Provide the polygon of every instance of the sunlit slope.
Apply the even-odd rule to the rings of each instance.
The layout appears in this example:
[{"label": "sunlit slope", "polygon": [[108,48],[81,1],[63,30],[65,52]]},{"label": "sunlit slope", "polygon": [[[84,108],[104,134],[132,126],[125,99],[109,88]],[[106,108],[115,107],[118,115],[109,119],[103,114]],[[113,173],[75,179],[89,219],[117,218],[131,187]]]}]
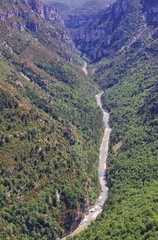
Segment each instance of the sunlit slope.
[{"label": "sunlit slope", "polygon": [[93,202],[98,192],[95,186],[99,186],[97,176],[98,152],[102,132],[101,123],[101,114],[96,105],[94,97],[95,91],[89,78],[84,75],[80,67],[69,61],[73,58],[69,44],[69,39],[63,31],[64,27],[59,15],[53,15],[57,12],[53,12],[48,16],[42,16],[42,5],[35,1],[36,5],[31,5],[29,1],[22,2],[2,1],[1,11],[0,64],[0,108],[1,112],[0,119],[1,126],[0,131],[0,186],[1,190],[0,215],[0,239],[55,239],[69,229],[75,221],[79,221],[89,202]]},{"label": "sunlit slope", "polygon": [[[158,90],[157,79],[158,74],[157,61],[157,51],[158,43],[157,34],[156,1],[151,1],[151,3],[146,5],[146,0],[143,5],[146,12],[146,17],[144,26],[139,30],[139,34],[131,35],[131,40],[125,44],[123,48],[108,57],[103,59],[97,66],[98,68],[95,74],[94,78],[105,91],[102,99],[104,107],[110,112],[110,125],[112,129],[110,149],[110,155],[108,161],[108,167],[106,175],[110,189],[109,194],[109,198],[105,206],[104,211],[100,218],[84,233],[73,239],[97,239],[101,240],[110,239],[158,239],[158,234],[157,221],[158,217],[157,204],[158,194],[157,190],[158,182],[158,140],[158,134],[157,130],[158,122],[158,109],[157,94]],[[154,16],[150,9],[155,9]],[[124,22],[127,28],[129,22]]]}]

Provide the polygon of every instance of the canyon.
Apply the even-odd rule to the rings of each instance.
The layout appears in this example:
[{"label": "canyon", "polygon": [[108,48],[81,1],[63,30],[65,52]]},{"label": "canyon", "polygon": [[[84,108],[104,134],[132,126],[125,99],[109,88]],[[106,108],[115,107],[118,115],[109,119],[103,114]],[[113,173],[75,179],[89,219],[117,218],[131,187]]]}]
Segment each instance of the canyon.
[{"label": "canyon", "polygon": [[[158,71],[157,64],[158,40],[158,4],[156,0],[122,0],[103,2],[90,1],[91,5],[87,3],[75,6],[75,1],[72,7],[59,6],[57,11],[53,6],[52,0],[48,2],[48,6],[37,0],[1,1],[0,12],[0,41],[0,108],[1,112],[0,121],[1,125],[0,134],[0,186],[1,190],[0,213],[0,239],[18,239],[43,240],[50,239],[54,240],[70,234],[88,218],[88,226],[90,217],[96,220],[86,230],[75,236],[68,236],[72,239],[82,240],[89,239],[98,240],[113,239],[158,239],[157,224],[158,209],[157,202],[158,169],[157,158],[158,121],[157,82]],[[102,206],[96,209],[92,207],[100,204],[98,197],[101,191],[98,175],[99,151],[107,158],[106,166],[99,168],[100,180],[106,189]],[[104,129],[108,135],[104,139],[105,148],[101,145],[103,138]],[[94,96],[99,92],[97,99],[98,107]],[[109,112],[110,118],[108,123],[108,115],[104,112]],[[106,118],[103,124],[102,115]],[[108,159],[106,149],[109,148]],[[102,180],[106,180],[106,188]],[[66,2],[61,0],[61,5]],[[107,187],[109,190],[107,199]]]}]

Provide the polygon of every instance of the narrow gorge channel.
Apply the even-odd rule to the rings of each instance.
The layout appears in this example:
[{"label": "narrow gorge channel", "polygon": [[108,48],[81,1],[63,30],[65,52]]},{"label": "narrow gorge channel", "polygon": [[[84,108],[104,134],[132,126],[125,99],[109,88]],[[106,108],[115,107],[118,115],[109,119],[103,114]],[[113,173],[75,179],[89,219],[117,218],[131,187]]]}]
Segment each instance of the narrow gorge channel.
[{"label": "narrow gorge channel", "polygon": [[[86,213],[83,219],[77,228],[69,235],[68,235],[61,239],[62,240],[66,240],[67,237],[76,235],[84,230],[90,225],[91,221],[95,221],[98,215],[102,212],[103,206],[108,196],[108,189],[106,185],[105,174],[107,163],[108,150],[109,146],[109,141],[111,130],[111,129],[108,123],[109,119],[109,113],[105,112],[102,106],[101,97],[103,93],[103,91],[101,92],[95,96],[97,103],[97,104],[101,109],[103,113],[103,120],[105,128],[104,134],[103,137],[100,148],[99,161],[98,171],[98,175],[101,187],[101,192],[94,205],[89,209],[88,213]],[[85,74],[88,75],[87,67],[87,63],[85,61],[82,69]]]}]

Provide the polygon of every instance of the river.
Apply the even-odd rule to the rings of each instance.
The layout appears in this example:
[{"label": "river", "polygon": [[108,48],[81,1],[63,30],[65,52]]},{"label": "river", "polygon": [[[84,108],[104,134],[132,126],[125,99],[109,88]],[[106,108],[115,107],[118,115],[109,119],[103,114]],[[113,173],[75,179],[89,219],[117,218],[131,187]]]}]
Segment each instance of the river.
[{"label": "river", "polygon": [[86,61],[85,63],[84,61],[84,65],[82,69],[86,76],[87,74],[88,76],[87,66],[88,66]]},{"label": "river", "polygon": [[[89,209],[88,213],[86,213],[83,219],[79,225],[76,230],[75,230],[69,235],[61,239],[61,240],[65,240],[68,236],[73,236],[87,228],[90,224],[92,220],[93,221],[96,220],[97,216],[102,212],[103,206],[107,198],[108,194],[108,189],[106,185],[105,175],[108,152],[109,145],[109,141],[111,130],[108,123],[109,119],[109,113],[108,113],[102,108],[101,97],[103,93],[104,92],[101,92],[95,96],[96,98],[97,104],[101,109],[103,113],[103,120],[105,128],[103,137],[100,148],[99,162],[98,171],[98,175],[101,187],[101,192],[94,205]],[[88,74],[87,68],[87,64],[85,63],[84,62],[83,70],[86,75]]]}]

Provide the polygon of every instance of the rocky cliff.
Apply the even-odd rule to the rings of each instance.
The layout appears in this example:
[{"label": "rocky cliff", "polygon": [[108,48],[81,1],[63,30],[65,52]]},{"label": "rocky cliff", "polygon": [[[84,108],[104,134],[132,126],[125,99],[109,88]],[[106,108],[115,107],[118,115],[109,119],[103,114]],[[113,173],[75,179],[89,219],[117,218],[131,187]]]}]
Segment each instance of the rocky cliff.
[{"label": "rocky cliff", "polygon": [[144,0],[144,4],[145,8],[144,10],[146,11],[147,15],[147,19],[148,23],[156,26],[158,25],[158,2],[155,0],[149,0],[151,1]]},{"label": "rocky cliff", "polygon": [[19,31],[24,32],[25,30],[29,32],[34,35],[35,39],[51,49],[53,48],[55,52],[63,57],[68,61],[72,61],[72,54],[70,54],[73,44],[68,35],[65,27],[64,20],[60,14],[57,10],[51,7],[43,5],[39,0],[19,0],[14,2],[10,0],[6,2],[2,0],[1,5],[0,13],[1,27],[1,32],[2,36],[7,33],[5,31],[12,32]]},{"label": "rocky cliff", "polygon": [[[152,24],[157,25],[158,23],[158,3],[154,0],[149,2],[145,0],[144,2],[137,0],[118,0],[108,8],[99,12],[98,14],[93,16],[93,19],[90,18],[90,23],[82,27],[78,28],[79,20],[74,18],[68,19],[72,22],[66,25],[70,28],[71,36],[77,47],[81,52],[86,54],[92,61],[97,61],[104,57],[112,54],[116,51],[123,48],[127,45],[134,41],[133,36],[135,36],[135,41],[144,29],[146,25]],[[72,28],[77,28],[76,31]]]},{"label": "rocky cliff", "polygon": [[77,29],[85,26],[93,22],[96,14],[102,9],[108,7],[110,3],[111,3],[117,0],[91,0],[77,1],[71,2],[73,1],[57,0],[59,1],[49,0],[48,2],[44,0],[42,0],[43,3],[47,3],[49,5],[47,6],[52,6],[57,9],[59,10],[65,20],[65,24],[68,29]]},{"label": "rocky cliff", "polygon": [[[4,5],[5,7],[5,1],[2,1],[1,5],[2,4],[0,12],[0,19],[3,20],[16,16],[20,17],[25,18],[32,16],[34,12],[40,15],[44,20],[53,22],[56,21],[60,23],[63,22],[61,17],[57,10],[51,7],[43,5],[40,1],[36,0],[20,0],[14,5],[12,5],[11,1],[8,1],[8,8],[3,8]],[[24,8],[24,6],[29,8],[30,10],[30,12],[29,13],[27,8]],[[21,2],[21,8],[18,7]]]},{"label": "rocky cliff", "polygon": [[55,21],[63,25],[63,20],[57,10],[52,7],[51,7],[44,5],[40,2],[36,0],[20,0],[20,2],[24,4],[30,8],[32,10],[38,14],[46,21],[55,22]]},{"label": "rocky cliff", "polygon": [[75,14],[71,14],[67,16],[65,20],[65,24],[68,29],[77,29],[91,23],[92,21],[93,23],[94,15],[90,15],[80,14],[82,15],[78,14],[79,15]]},{"label": "rocky cliff", "polygon": [[[54,37],[62,39],[63,41],[67,39],[68,38],[66,32],[64,24],[64,21],[57,10],[51,7],[43,5],[40,1],[36,0],[20,0],[15,3],[17,4],[12,4],[12,1],[8,1],[7,6],[6,8],[6,2],[2,0],[0,12],[0,20],[2,20],[2,23],[6,23],[6,27],[9,29],[14,30],[21,30],[19,31],[28,30],[33,31],[33,32],[41,30],[43,28],[43,24],[47,24],[47,30],[48,34],[53,36]],[[54,29],[52,24],[56,25]]]}]

